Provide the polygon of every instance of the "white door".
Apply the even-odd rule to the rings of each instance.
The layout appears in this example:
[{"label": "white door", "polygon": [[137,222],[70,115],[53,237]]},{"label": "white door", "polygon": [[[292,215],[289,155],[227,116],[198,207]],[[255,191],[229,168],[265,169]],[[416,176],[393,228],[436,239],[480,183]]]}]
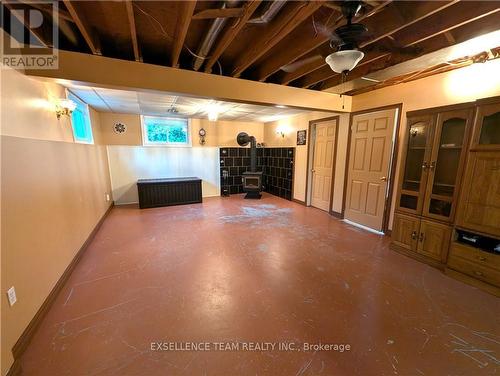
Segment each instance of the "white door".
[{"label": "white door", "polygon": [[347,188],[345,212],[345,218],[378,231],[382,230],[392,150],[392,140],[397,110],[392,108],[391,110],[381,111],[366,114],[354,115],[352,123]]},{"label": "white door", "polygon": [[312,184],[311,205],[322,210],[329,211],[330,207],[333,173],[334,156],[336,140],[336,136],[337,120],[316,123],[316,134],[314,148],[312,174]]}]

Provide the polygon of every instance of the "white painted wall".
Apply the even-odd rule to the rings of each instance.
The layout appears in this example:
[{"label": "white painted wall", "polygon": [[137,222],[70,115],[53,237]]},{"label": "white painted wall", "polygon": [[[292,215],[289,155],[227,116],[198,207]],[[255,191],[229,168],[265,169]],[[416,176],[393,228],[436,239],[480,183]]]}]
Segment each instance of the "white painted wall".
[{"label": "white painted wall", "polygon": [[202,179],[202,197],[220,196],[219,147],[214,147],[157,147],[110,145],[107,148],[108,154],[113,198],[116,204],[138,203],[138,195],[136,183],[138,179],[148,178],[198,177]]}]

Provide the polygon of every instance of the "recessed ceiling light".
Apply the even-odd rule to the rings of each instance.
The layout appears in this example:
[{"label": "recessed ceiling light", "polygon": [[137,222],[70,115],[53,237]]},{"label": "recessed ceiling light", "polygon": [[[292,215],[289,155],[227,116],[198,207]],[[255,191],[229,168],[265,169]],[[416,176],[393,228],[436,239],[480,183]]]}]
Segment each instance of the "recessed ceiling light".
[{"label": "recessed ceiling light", "polygon": [[275,105],[276,108],[288,108],[284,105]]}]

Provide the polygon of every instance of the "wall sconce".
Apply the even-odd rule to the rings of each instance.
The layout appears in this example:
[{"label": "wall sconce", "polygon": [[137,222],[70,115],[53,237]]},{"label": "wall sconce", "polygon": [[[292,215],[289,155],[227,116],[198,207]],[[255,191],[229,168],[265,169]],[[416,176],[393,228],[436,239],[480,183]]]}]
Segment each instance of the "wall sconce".
[{"label": "wall sconce", "polygon": [[281,126],[278,126],[276,129],[276,134],[282,136],[280,137],[284,138],[287,132],[286,131],[285,127]]},{"label": "wall sconce", "polygon": [[56,115],[59,120],[61,116],[61,115],[65,115],[70,116],[77,106],[75,102],[69,99],[59,99],[56,104]]}]

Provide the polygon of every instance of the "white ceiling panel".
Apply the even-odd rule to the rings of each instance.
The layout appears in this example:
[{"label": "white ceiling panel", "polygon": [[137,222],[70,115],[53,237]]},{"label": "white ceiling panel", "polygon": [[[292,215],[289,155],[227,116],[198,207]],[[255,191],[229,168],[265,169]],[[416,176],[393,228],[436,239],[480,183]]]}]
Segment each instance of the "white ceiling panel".
[{"label": "white ceiling panel", "polygon": [[225,120],[257,121],[259,122],[270,121],[288,116],[304,113],[309,111],[289,108],[281,108],[269,106],[221,101],[203,98],[195,98],[166,93],[143,92],[127,90],[122,90],[67,84],[68,88],[85,102],[99,111],[121,113],[131,113],[156,116],[171,116],[175,114],[179,116],[202,118],[207,118],[209,112],[218,112],[218,119]]}]

